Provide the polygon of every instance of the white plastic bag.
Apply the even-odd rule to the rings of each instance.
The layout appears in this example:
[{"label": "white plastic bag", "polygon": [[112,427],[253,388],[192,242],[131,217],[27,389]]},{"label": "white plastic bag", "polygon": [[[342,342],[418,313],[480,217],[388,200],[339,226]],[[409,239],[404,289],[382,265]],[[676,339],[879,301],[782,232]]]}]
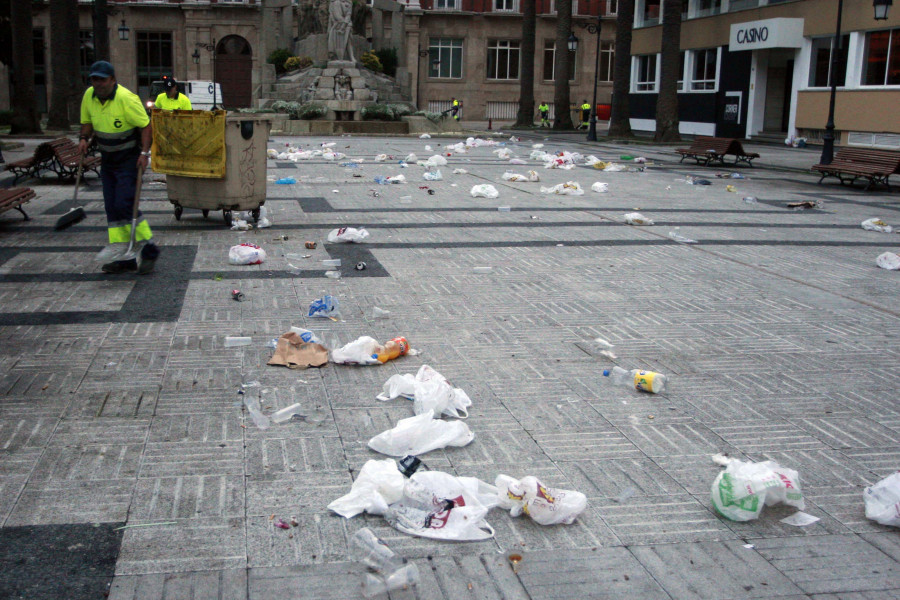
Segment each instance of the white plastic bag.
[{"label": "white plastic bag", "polygon": [[598,182],[593,183],[591,187],[592,191],[599,193],[604,193],[608,192],[608,183],[598,181]]},{"label": "white plastic bag", "polygon": [[888,270],[900,270],[900,255],[892,252],[885,252],[877,257],[876,263],[880,268]]},{"label": "white plastic bag", "polygon": [[474,434],[463,421],[443,421],[435,418],[432,410],[418,415],[400,420],[394,428],[386,431],[372,438],[368,443],[369,448],[386,455],[401,457],[409,455],[417,456],[433,450],[451,446],[461,447],[470,443],[474,438]]},{"label": "white plastic bag", "polygon": [[883,479],[872,486],[866,487],[863,493],[865,504],[865,516],[883,525],[900,527],[900,471]]},{"label": "white plastic bag", "polygon": [[519,480],[503,474],[496,476],[495,485],[498,489],[499,507],[510,511],[511,516],[517,517],[523,513],[529,516],[536,522],[542,525],[571,524],[585,509],[587,505],[586,496],[580,492],[546,487],[535,477],[527,476]]},{"label": "white plastic bag", "polygon": [[528,163],[524,160],[519,158],[513,158],[509,159],[509,164],[518,165],[524,165]]},{"label": "white plastic bag", "polygon": [[414,164],[417,162],[418,158],[414,153],[410,153],[405,159],[405,162]]},{"label": "white plastic bag", "polygon": [[401,174],[396,175],[387,178],[386,181],[391,184],[401,184],[406,183],[406,177]]},{"label": "white plastic bag", "polygon": [[489,184],[480,184],[472,187],[470,193],[472,197],[486,197],[484,198],[494,199],[499,197],[499,193],[495,187]]},{"label": "white plastic bag", "polygon": [[327,508],[346,518],[351,518],[363,512],[375,515],[383,515],[390,504],[398,501],[402,496],[405,478],[399,471],[395,460],[390,459],[370,460],[365,463],[352,485],[349,493],[331,502]]},{"label": "white plastic bag", "polygon": [[485,540],[494,536],[494,530],[485,520],[488,511],[498,503],[497,489],[486,482],[470,477],[458,477],[438,471],[421,471],[413,474],[405,484],[401,499],[388,507],[385,518],[395,529],[407,534],[434,539],[452,541],[472,541]]},{"label": "white plastic bag", "polygon": [[327,237],[328,242],[333,243],[345,243],[360,242],[368,238],[370,234],[366,229],[362,228],[357,229],[345,227],[330,231]]},{"label": "white plastic bag", "polygon": [[525,182],[529,181],[527,177],[524,175],[507,171],[503,174],[502,179],[506,181]]},{"label": "white plastic bag", "polygon": [[436,415],[445,415],[458,418],[468,418],[467,408],[472,405],[472,401],[462,389],[454,387],[445,377],[428,365],[422,365],[416,375],[408,374],[394,374],[383,384],[383,392],[376,397],[380,400],[385,401],[402,396],[414,401],[414,410],[417,415],[427,412],[432,412]]},{"label": "white plastic bag", "polygon": [[595,163],[602,162],[599,158],[593,155],[590,155],[586,157],[585,161],[585,165],[588,166],[593,166]]},{"label": "white plastic bag", "polygon": [[429,139],[431,138],[430,134],[426,133],[424,133],[419,136],[420,139]]},{"label": "white plastic bag", "polygon": [[498,158],[504,160],[508,159],[512,157],[512,152],[507,148],[500,148],[491,152],[497,154]]},{"label": "white plastic bag", "polygon": [[253,265],[263,263],[267,258],[266,253],[260,246],[250,243],[242,243],[242,244],[231,247],[229,251],[229,264],[236,265]]},{"label": "white plastic bag", "polygon": [[379,154],[375,156],[373,160],[377,162],[385,161],[388,158],[387,154]]},{"label": "white plastic bag", "polygon": [[878,218],[870,218],[861,223],[862,228],[866,230],[887,233],[892,233],[893,229],[891,226],[886,224],[885,222]]},{"label": "white plastic bag", "polygon": [[354,341],[349,343],[338,349],[332,350],[332,362],[339,364],[377,365],[381,364],[375,355],[380,345],[375,339],[367,336],[361,336]]},{"label": "white plastic bag", "polygon": [[624,215],[626,222],[631,225],[654,225],[654,221],[644,216],[638,212],[634,212],[632,213],[628,213]]},{"label": "white plastic bag", "polygon": [[540,178],[539,174],[535,171],[533,170],[529,170],[528,173],[528,178],[530,182],[540,182]]},{"label": "white plastic bag", "polygon": [[584,190],[578,182],[569,181],[567,182],[550,187],[541,187],[540,189],[541,193],[546,194],[573,195],[579,196],[584,194]]},{"label": "white plastic bag", "polygon": [[448,164],[447,160],[442,156],[438,155],[434,155],[425,161],[425,165],[428,167],[436,167],[445,166]]},{"label": "white plastic bag", "polygon": [[466,174],[469,172],[465,169],[461,168],[457,168],[453,170],[453,174]]},{"label": "white plastic bag", "polygon": [[752,463],[731,459],[724,470],[715,478],[711,489],[712,503],[716,511],[726,518],[736,521],[748,521],[758,518],[764,506],[769,506],[780,503],[795,507],[801,511],[806,508],[799,482],[798,473],[773,461]]},{"label": "white plastic bag", "polygon": [[440,169],[436,169],[435,171],[428,171],[423,174],[423,179],[427,181],[439,181],[443,179]]}]

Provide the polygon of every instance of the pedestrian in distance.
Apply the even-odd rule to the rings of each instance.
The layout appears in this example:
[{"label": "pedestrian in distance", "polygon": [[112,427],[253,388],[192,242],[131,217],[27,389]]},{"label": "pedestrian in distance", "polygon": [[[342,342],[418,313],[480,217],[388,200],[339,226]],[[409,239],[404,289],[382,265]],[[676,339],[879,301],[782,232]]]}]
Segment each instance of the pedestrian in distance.
[{"label": "pedestrian in distance", "polygon": [[459,121],[460,117],[459,116],[459,112],[460,104],[459,100],[452,96],[451,101],[451,115],[454,120]]},{"label": "pedestrian in distance", "polygon": [[585,99],[581,107],[581,123],[578,129],[588,129],[589,123],[591,112],[591,106],[589,102]]},{"label": "pedestrian in distance", "polygon": [[158,95],[155,102],[155,107],[164,110],[192,110],[192,106],[189,98],[184,94],[179,91],[177,81],[171,77],[165,77],[165,91]]},{"label": "pedestrian in distance", "polygon": [[[108,227],[109,244],[129,244],[131,237],[131,226],[139,169],[143,171],[148,166],[152,139],[149,117],[139,97],[116,82],[114,66],[106,61],[97,61],[90,68],[90,87],[86,90],[81,103],[81,125],[79,151],[85,156],[92,136],[96,139],[101,156],[101,176]],[[160,251],[153,241],[150,226],[140,213],[135,231],[135,247],[141,247],[136,259],[114,261],[102,265],[102,272],[115,274],[130,272],[145,274],[152,271]]]},{"label": "pedestrian in distance", "polygon": [[540,127],[550,127],[549,114],[550,106],[543,100],[538,107],[541,119],[541,123]]}]

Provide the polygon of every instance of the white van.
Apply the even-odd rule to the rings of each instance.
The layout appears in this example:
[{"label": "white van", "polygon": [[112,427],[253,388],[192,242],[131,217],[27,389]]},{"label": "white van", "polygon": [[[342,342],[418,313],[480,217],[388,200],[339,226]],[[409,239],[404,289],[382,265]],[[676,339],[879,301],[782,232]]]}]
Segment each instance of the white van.
[{"label": "white van", "polygon": [[[217,82],[214,89],[212,81],[205,81],[196,80],[192,81],[177,81],[179,91],[187,96],[191,102],[192,110],[212,110],[215,98],[215,103],[219,109],[223,109],[221,87]],[[148,112],[152,109],[159,94],[165,92],[165,80],[151,82],[149,97],[146,102]]]}]

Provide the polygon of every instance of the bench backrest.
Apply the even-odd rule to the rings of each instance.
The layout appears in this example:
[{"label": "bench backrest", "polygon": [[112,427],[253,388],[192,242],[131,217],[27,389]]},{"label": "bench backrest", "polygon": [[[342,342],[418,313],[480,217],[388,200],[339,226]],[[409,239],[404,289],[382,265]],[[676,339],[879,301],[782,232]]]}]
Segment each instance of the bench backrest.
[{"label": "bench backrest", "polygon": [[728,153],[730,145],[734,140],[730,138],[721,138],[705,136],[697,136],[691,146],[691,150],[704,153],[711,149],[718,154],[724,154]]},{"label": "bench backrest", "polygon": [[883,167],[890,173],[900,173],[900,152],[866,148],[840,147],[835,154],[834,160]]}]

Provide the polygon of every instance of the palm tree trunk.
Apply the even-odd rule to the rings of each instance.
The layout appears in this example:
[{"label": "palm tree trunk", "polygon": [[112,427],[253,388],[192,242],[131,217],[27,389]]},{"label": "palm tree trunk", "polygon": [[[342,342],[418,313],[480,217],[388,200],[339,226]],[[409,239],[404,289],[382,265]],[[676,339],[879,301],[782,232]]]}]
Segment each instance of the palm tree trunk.
[{"label": "palm tree trunk", "polygon": [[110,57],[110,48],[108,28],[108,23],[107,0],[94,0],[93,7],[93,32],[94,54],[94,60],[104,60],[109,61]]},{"label": "palm tree trunk", "polygon": [[655,142],[672,142],[680,140],[679,127],[677,84],[679,68],[680,52],[681,2],[670,0],[663,3],[663,19],[661,51],[660,87],[657,102]]},{"label": "palm tree trunk", "polygon": [[518,128],[528,128],[533,127],[535,110],[534,105],[534,78],[536,23],[536,0],[521,0],[522,4],[523,17],[521,51],[520,89],[519,108],[516,122],[513,127]]},{"label": "palm tree trunk", "polygon": [[12,101],[13,115],[11,121],[11,134],[28,133],[41,133],[36,104],[34,81],[33,27],[31,2],[24,2],[13,0],[10,6],[10,13],[13,53],[13,86]]},{"label": "palm tree trunk", "polygon": [[77,117],[72,108],[77,83],[80,79],[79,64],[78,30],[70,25],[77,22],[78,11],[77,0],[50,0],[51,60],[52,91],[47,124],[48,129],[68,130],[70,125]]},{"label": "palm tree trunk", "polygon": [[619,0],[616,22],[616,36],[614,60],[612,105],[611,110],[611,117],[608,135],[612,137],[634,137],[630,124],[630,114],[629,99],[631,75],[631,54],[632,32],[634,16],[634,0]]},{"label": "palm tree trunk", "polygon": [[555,113],[553,125],[553,130],[571,130],[573,126],[570,111],[569,57],[568,48],[568,38],[571,32],[571,0],[556,0],[557,14],[554,71],[554,92]]}]

